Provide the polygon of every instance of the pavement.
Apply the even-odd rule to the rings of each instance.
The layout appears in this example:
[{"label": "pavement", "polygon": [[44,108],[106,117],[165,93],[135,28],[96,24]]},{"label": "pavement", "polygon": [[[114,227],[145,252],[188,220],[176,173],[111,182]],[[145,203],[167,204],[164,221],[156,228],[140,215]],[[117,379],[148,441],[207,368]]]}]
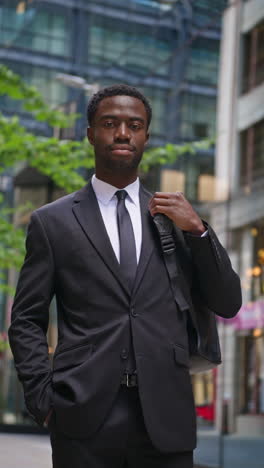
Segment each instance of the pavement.
[{"label": "pavement", "polygon": [[13,434],[0,433],[0,468],[52,468],[51,457],[51,451],[49,437],[45,435]]},{"label": "pavement", "polygon": [[[264,437],[262,436],[256,438],[232,436],[225,436],[220,444],[219,436],[211,431],[211,433],[198,434],[198,446],[195,452],[195,468],[218,468],[222,465],[225,468],[264,468]],[[52,468],[50,443],[48,435],[8,433],[0,432],[0,468]]]},{"label": "pavement", "polygon": [[0,468],[52,468],[51,457],[51,451],[49,437],[45,435],[12,434],[8,434],[0,433]]}]

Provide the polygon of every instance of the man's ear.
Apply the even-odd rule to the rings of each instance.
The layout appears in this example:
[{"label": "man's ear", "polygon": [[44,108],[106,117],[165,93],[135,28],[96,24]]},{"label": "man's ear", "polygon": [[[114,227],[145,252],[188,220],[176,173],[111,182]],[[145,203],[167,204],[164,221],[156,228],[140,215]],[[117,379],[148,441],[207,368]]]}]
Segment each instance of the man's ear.
[{"label": "man's ear", "polygon": [[144,146],[146,146],[148,143],[150,134],[149,133],[148,131],[146,134],[146,138]]},{"label": "man's ear", "polygon": [[87,130],[87,136],[89,141],[91,145],[94,145],[94,132],[92,127],[88,127]]}]

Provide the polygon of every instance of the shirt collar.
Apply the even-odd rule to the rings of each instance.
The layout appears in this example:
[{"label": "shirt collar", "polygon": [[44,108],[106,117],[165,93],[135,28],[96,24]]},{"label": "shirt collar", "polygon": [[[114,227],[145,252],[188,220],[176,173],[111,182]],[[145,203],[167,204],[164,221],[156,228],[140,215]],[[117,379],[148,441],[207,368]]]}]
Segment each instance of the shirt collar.
[{"label": "shirt collar", "polygon": [[[94,174],[91,181],[93,189],[98,200],[104,205],[108,205],[111,200],[114,196],[118,188],[111,185],[97,178]],[[134,182],[123,188],[126,190],[130,199],[135,205],[139,205],[139,177]]]}]

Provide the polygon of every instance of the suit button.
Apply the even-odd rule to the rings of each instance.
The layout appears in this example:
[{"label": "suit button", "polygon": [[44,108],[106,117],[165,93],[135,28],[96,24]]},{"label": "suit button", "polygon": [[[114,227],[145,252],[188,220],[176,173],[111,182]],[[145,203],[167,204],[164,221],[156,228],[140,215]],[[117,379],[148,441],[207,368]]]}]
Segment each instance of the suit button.
[{"label": "suit button", "polygon": [[130,312],[133,317],[137,317],[138,315],[136,312],[134,307],[131,307],[130,310]]},{"label": "suit button", "polygon": [[121,357],[124,361],[125,360],[128,358],[128,353],[127,349],[123,349],[121,352]]}]

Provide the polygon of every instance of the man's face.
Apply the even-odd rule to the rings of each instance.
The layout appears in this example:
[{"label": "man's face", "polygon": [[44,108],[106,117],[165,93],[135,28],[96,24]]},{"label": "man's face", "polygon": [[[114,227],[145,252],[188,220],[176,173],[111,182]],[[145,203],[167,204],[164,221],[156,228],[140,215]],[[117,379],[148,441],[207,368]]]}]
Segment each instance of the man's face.
[{"label": "man's face", "polygon": [[122,95],[104,98],[99,104],[92,124],[88,131],[88,138],[90,142],[94,147],[96,164],[96,171],[97,175],[117,172],[127,174],[134,172],[140,162],[146,144],[148,140],[147,123],[147,113],[144,105],[139,99],[129,96]]}]

